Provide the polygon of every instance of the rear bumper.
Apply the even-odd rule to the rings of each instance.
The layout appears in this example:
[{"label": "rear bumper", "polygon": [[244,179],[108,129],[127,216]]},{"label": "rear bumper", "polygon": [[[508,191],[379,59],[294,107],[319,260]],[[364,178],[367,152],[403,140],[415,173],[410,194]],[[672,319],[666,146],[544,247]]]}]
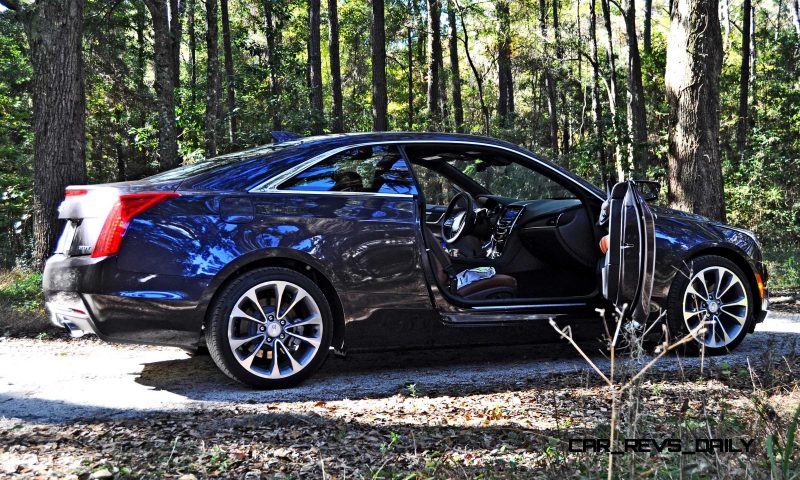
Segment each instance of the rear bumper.
[{"label": "rear bumper", "polygon": [[118,269],[114,257],[95,259],[88,256],[69,256],[58,254],[47,260],[43,275],[43,288],[47,307],[52,324],[67,328],[72,336],[95,334],[103,340],[114,342],[189,347],[196,347],[200,342],[206,303],[200,300],[207,283],[201,279],[137,273]]}]

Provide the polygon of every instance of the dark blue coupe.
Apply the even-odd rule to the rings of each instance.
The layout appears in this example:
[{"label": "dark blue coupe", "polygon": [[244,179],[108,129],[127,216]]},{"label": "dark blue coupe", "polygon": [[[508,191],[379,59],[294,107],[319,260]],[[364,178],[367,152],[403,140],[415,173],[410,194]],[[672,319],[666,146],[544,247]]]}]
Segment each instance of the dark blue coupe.
[{"label": "dark blue coupe", "polygon": [[492,344],[529,343],[552,337],[548,319],[575,324],[577,335],[603,323],[595,309],[615,306],[632,318],[645,322],[664,309],[671,336],[695,335],[694,349],[721,354],[735,347],[767,314],[766,270],[755,234],[694,215],[647,205],[658,192],[650,182],[621,182],[606,192],[519,146],[490,138],[453,134],[367,133],[296,139],[190,164],[140,181],[69,187],[58,214],[66,223],[55,253],[45,265],[44,291],[53,322],[78,336],[91,332],[108,341],[178,346],[188,349],[207,347],[219,368],[234,379],[258,387],[289,387],[314,373],[330,351]]}]

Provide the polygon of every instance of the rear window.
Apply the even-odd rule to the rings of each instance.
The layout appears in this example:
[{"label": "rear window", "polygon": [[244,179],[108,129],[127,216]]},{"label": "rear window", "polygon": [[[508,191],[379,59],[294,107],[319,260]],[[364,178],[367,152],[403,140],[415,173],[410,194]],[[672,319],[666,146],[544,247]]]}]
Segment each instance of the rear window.
[{"label": "rear window", "polygon": [[295,142],[284,142],[286,143],[262,146],[247,150],[219,156],[210,159],[206,159],[179,167],[148,177],[147,180],[156,181],[161,181],[182,180],[196,176],[224,166],[259,157],[263,157],[282,150],[288,146],[293,145]]}]

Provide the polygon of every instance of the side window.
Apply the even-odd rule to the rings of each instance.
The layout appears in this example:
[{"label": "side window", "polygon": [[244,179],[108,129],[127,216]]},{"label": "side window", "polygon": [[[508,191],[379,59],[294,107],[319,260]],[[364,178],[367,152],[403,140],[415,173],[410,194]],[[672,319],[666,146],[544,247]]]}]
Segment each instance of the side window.
[{"label": "side window", "polygon": [[445,176],[421,164],[415,164],[415,170],[421,191],[422,190],[425,200],[428,205],[447,205],[450,201],[460,190]]},{"label": "side window", "polygon": [[326,192],[357,192],[413,195],[417,193],[415,185],[407,165],[395,145],[388,146],[370,146],[353,148],[334,155],[316,164],[280,185],[278,189],[287,190]]}]

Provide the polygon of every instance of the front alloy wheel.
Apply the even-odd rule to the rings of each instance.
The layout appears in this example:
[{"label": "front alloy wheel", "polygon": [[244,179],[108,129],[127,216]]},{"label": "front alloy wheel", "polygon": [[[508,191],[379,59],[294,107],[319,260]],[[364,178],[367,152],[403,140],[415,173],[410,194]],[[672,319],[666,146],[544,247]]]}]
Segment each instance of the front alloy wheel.
[{"label": "front alloy wheel", "polygon": [[294,385],[307,377],[320,366],[326,355],[331,341],[330,309],[324,295],[308,277],[291,270],[279,268],[268,268],[253,271],[236,280],[223,292],[212,311],[210,324],[207,333],[212,356],[221,370],[236,380],[258,387],[277,388]]},{"label": "front alloy wheel", "polygon": [[694,336],[695,340],[689,349],[698,353],[702,348],[709,354],[719,354],[728,352],[739,344],[750,329],[752,320],[752,296],[751,289],[741,269],[727,258],[709,255],[700,257],[690,262],[688,270],[684,269],[677,275],[670,290],[669,313],[671,326],[677,334],[676,339],[691,332],[697,332]]}]

